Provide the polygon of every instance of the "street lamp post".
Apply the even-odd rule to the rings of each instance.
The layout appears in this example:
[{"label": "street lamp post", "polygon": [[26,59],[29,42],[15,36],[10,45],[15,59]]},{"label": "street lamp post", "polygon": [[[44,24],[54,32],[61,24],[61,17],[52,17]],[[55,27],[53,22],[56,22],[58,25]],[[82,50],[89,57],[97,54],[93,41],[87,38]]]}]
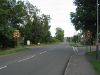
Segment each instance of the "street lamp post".
[{"label": "street lamp post", "polygon": [[99,31],[99,11],[98,13],[99,8],[98,10],[99,6],[98,0],[97,1],[97,33],[96,46],[96,59],[98,59],[98,54],[99,48],[98,43],[98,39],[99,35],[98,37]]}]

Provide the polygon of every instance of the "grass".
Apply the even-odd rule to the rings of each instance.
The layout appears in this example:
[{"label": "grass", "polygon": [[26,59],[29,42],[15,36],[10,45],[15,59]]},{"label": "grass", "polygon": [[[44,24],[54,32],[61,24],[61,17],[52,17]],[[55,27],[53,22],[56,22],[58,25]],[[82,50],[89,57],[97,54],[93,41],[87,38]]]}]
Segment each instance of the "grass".
[{"label": "grass", "polygon": [[72,42],[69,42],[69,45],[72,46],[76,46],[76,43]]},{"label": "grass", "polygon": [[[96,51],[94,51],[86,53],[87,55],[92,56],[96,56]],[[100,55],[100,52],[99,53]]]},{"label": "grass", "polygon": [[3,55],[12,54],[23,51],[28,50],[28,48],[24,47],[25,48],[21,47],[19,48],[15,48],[3,50],[0,50],[0,55]]},{"label": "grass", "polygon": [[[30,49],[25,47],[27,47],[26,45],[23,49],[23,47],[17,48],[13,48],[4,50],[0,50],[0,55],[1,55],[14,54],[15,53],[27,50],[28,50]],[[57,44],[61,42],[57,42],[55,43],[42,43],[39,45],[34,45],[36,44],[29,45],[32,46],[43,46],[50,45],[54,44],[52,45]],[[28,46],[28,47],[29,47],[29,46]]]},{"label": "grass", "polygon": [[70,47],[71,46],[78,47],[82,47],[84,46],[78,43],[73,42],[69,42]]},{"label": "grass", "polygon": [[95,61],[91,61],[91,63],[97,72],[100,74],[100,61],[99,60],[97,61],[96,59]]},{"label": "grass", "polygon": [[[94,60],[90,60],[91,65],[92,64],[94,68],[97,72],[98,73],[100,74],[100,60],[98,60],[92,59]],[[96,51],[91,51],[93,52],[89,52],[85,54],[93,58],[94,57],[96,56]],[[99,53],[100,55],[100,52]]]},{"label": "grass", "polygon": [[29,46],[42,46],[53,45],[61,43],[62,42],[54,42],[50,43],[40,43],[39,45],[37,44],[32,44]]}]

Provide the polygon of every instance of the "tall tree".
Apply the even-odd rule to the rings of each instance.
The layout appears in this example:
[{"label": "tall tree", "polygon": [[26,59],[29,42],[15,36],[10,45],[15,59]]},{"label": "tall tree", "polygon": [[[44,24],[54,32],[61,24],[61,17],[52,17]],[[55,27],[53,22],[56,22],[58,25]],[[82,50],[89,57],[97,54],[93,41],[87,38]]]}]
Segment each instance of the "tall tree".
[{"label": "tall tree", "polygon": [[43,41],[45,42],[49,42],[51,37],[51,34],[49,30],[50,28],[49,21],[50,23],[50,16],[48,15],[44,15],[43,13],[42,18],[42,34],[45,34],[41,36],[43,36]]},{"label": "tall tree", "polygon": [[[82,30],[83,32],[84,33],[88,31],[92,32],[92,35],[94,39],[96,35],[96,25],[97,23],[96,24],[97,21],[96,15],[97,16],[96,12],[97,14],[96,9],[97,11],[96,6],[96,0],[87,0],[89,1],[85,0],[75,0],[74,3],[77,7],[76,10],[75,14],[74,12],[71,12],[71,20],[73,24],[74,25],[76,30]],[[100,1],[99,2],[100,4]],[[100,9],[99,10],[100,12]]]},{"label": "tall tree", "polygon": [[26,9],[28,14],[26,18],[25,33],[26,40],[31,40],[33,44],[34,43],[43,42],[47,42],[51,39],[47,39],[51,37],[51,34],[49,30],[50,28],[49,24],[50,16],[46,15],[44,15],[44,14],[40,16],[39,14],[38,16],[38,14],[40,10],[35,6],[34,6],[28,2],[26,4]]},{"label": "tall tree", "polygon": [[51,34],[49,30],[50,28],[49,24],[50,18],[50,16],[46,15],[42,14],[44,15],[38,15],[40,14],[39,10],[40,11],[37,7],[33,5],[30,2],[26,1],[28,2],[24,2],[20,0],[0,0],[0,49],[1,47],[5,48],[14,46],[14,42],[13,35],[12,35],[14,31],[15,30],[19,30],[21,34],[21,37],[24,37],[26,42],[26,40],[31,40],[32,43],[45,42],[49,42],[51,37]]},{"label": "tall tree", "polygon": [[62,29],[58,27],[57,29],[56,27],[56,34],[55,32],[56,39],[57,39],[62,42],[63,40],[64,42],[64,30],[62,30]]},{"label": "tall tree", "polygon": [[[5,47],[12,46],[13,45],[12,40],[12,36],[13,28],[11,26],[11,22],[9,21],[10,17],[11,3],[10,5],[11,1],[9,0],[0,0],[0,46],[3,48],[7,48]],[[12,45],[11,46],[11,44],[12,44]]]}]

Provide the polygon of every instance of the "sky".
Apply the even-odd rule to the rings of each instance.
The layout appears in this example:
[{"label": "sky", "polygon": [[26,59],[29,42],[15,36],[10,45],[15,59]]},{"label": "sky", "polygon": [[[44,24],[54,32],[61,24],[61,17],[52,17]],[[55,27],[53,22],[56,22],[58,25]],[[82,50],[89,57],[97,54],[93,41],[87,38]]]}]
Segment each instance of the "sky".
[{"label": "sky", "polygon": [[74,27],[71,22],[70,17],[70,12],[75,12],[75,7],[73,3],[74,0],[28,0],[29,2],[36,6],[37,6],[37,8],[41,10],[41,13],[48,15],[50,15],[51,19],[50,24],[51,28],[50,29],[52,36],[54,36],[56,31],[54,30],[58,27],[59,27],[63,29],[64,31],[65,37],[70,37],[74,35],[76,31],[75,31]]}]

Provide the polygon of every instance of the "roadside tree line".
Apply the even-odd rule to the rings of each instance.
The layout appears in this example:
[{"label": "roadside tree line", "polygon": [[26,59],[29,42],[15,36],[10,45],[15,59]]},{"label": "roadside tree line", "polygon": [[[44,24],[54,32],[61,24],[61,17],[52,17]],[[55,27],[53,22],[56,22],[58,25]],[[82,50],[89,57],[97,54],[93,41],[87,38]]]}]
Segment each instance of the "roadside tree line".
[{"label": "roadside tree line", "polygon": [[[97,1],[95,0],[75,0],[74,3],[76,7],[76,12],[71,12],[71,22],[73,23],[73,27],[74,25],[76,30],[81,30],[83,35],[85,39],[87,39],[86,41],[89,41],[90,39],[91,44],[93,44],[93,41],[96,41],[96,38],[97,34],[96,36],[97,24]],[[89,35],[88,34],[87,36],[88,32],[92,33]],[[99,5],[100,8],[100,0],[98,5]],[[100,9],[99,7],[99,11],[100,13]],[[88,38],[89,36],[90,38],[88,39]],[[100,18],[99,20],[100,23]],[[100,29],[99,32],[100,34]],[[100,17],[100,15],[98,16]],[[100,27],[100,24],[99,25]]]},{"label": "roadside tree line", "polygon": [[39,9],[35,6],[30,3],[29,1],[24,1],[26,2],[19,0],[0,0],[0,48],[1,48],[15,47],[15,41],[13,37],[13,34],[15,30],[19,30],[20,34],[20,38],[19,39],[21,43],[21,41],[24,37],[24,43],[25,45],[27,40],[28,40],[32,41],[30,42],[35,44],[39,42],[42,43],[47,43],[52,42],[56,40],[57,39],[51,36],[50,27],[49,22],[50,24],[50,15],[46,15],[44,14],[40,15],[41,13],[40,14],[40,9]]}]

